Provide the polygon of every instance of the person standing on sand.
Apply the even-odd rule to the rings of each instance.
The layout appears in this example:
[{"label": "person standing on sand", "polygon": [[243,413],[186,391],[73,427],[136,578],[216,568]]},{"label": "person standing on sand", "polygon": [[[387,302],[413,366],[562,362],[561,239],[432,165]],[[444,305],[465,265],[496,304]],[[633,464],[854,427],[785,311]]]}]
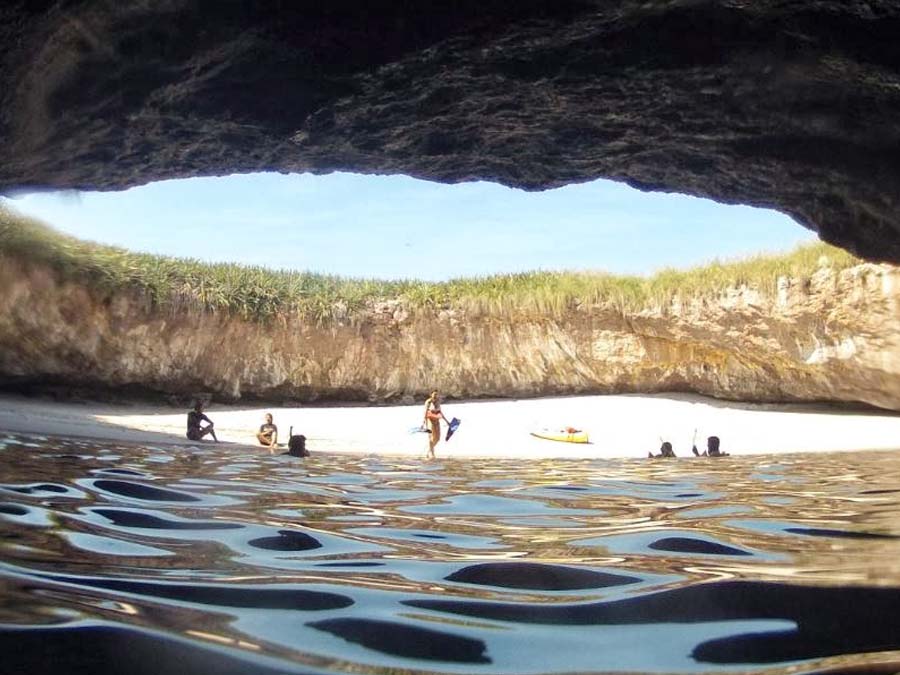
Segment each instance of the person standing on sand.
[{"label": "person standing on sand", "polygon": [[440,424],[441,419],[449,423],[441,410],[439,393],[436,391],[432,391],[430,396],[426,401],[425,407],[424,422],[425,428],[430,428],[429,445],[427,456],[428,459],[435,459],[435,447],[440,440],[441,435]]},{"label": "person standing on sand", "polygon": [[[187,438],[193,441],[201,441],[205,435],[211,435],[214,441],[219,442],[214,431],[214,423],[203,412],[204,407],[202,401],[196,401],[194,409],[187,414]],[[204,421],[208,423],[205,427],[201,425]]]},{"label": "person standing on sand", "polygon": [[270,454],[274,453],[274,449],[277,445],[278,431],[277,426],[273,424],[273,417],[271,413],[265,413],[265,423],[259,427],[259,431],[256,435],[257,439],[261,445],[266,446],[270,449]]}]

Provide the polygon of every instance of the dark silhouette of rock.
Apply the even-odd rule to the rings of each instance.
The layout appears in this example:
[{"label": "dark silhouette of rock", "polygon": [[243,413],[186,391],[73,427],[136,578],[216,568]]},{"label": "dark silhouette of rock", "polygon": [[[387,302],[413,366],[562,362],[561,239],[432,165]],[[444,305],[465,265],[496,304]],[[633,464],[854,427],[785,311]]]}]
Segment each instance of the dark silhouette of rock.
[{"label": "dark silhouette of rock", "polygon": [[491,663],[491,659],[485,656],[486,645],[483,641],[444,632],[388,621],[346,618],[338,618],[307,623],[307,626],[330,633],[350,642],[390,655],[427,660],[436,660],[457,663]]},{"label": "dark silhouette of rock", "polygon": [[102,479],[94,481],[93,485],[98,489],[131,498],[149,501],[200,502],[199,498],[186,493],[126,481]]},{"label": "dark silhouette of rock", "polygon": [[752,554],[744,550],[715,542],[689,537],[665,537],[657,540],[649,544],[648,548],[655,550],[704,555],[747,556]]},{"label": "dark silhouette of rock", "polygon": [[484,563],[465,567],[444,578],[448,581],[520,589],[561,591],[568,590],[597,589],[637,583],[641,580],[633,576],[605,573],[581,568],[556,565],[521,562],[513,563]]},{"label": "dark silhouette of rock", "polygon": [[256,538],[249,541],[249,545],[262,549],[277,551],[300,551],[321,548],[322,544],[313,537],[305,533],[286,530],[279,530],[278,535],[274,536]]},{"label": "dark silhouette of rock", "polygon": [[146,632],[135,628],[107,626],[54,627],[30,629],[0,629],[0,647],[4,654],[4,671],[12,673],[28,673],[32,675],[53,675],[64,672],[74,675],[115,675],[126,672],[132,675],[153,675],[163,672],[177,672],[181,675],[206,675],[213,672],[219,675],[282,675],[286,669],[258,662],[253,656],[235,651],[230,653],[172,638],[160,633]]},{"label": "dark silhouette of rock", "polygon": [[99,508],[93,510],[93,513],[108,519],[116,526],[120,527],[146,529],[179,530],[212,530],[239,529],[243,527],[241,524],[218,521],[180,520],[170,520],[137,511],[132,511],[124,509],[117,509]]},{"label": "dark silhouette of rock", "polygon": [[273,3],[173,0],[164,3],[45,0],[7,3],[0,9],[0,194],[29,189],[122,189],[154,180],[252,171],[398,173],[445,182],[487,180],[528,189],[544,189],[606,176],[645,190],[678,191],[719,200],[780,209],[830,241],[871,259],[900,262],[900,40],[900,4],[885,1],[842,3],[820,0],[720,0],[644,3],[631,0],[460,0],[455,3],[334,0],[324,3]]},{"label": "dark silhouette of rock", "polygon": [[320,611],[346,608],[355,603],[352,599],[340,594],[289,588],[274,588],[204,584],[174,584],[103,578],[48,576],[52,580],[95,588],[99,588],[148,597],[168,599],[180,602],[228,607],[267,609],[286,609],[304,611]]},{"label": "dark silhouette of rock", "polygon": [[[900,614],[900,589],[892,587],[816,587],[765,582],[730,581],[709,583],[605,602],[582,604],[519,603],[433,599],[405,600],[403,605],[482,620],[576,626],[620,626],[673,623],[688,624],[733,621],[737,632],[732,635],[698,642],[691,656],[701,663],[736,664],[763,664],[821,658],[836,655],[898,650],[900,643],[896,622]],[[743,622],[760,619],[783,619],[797,624],[793,630],[749,631]]]}]

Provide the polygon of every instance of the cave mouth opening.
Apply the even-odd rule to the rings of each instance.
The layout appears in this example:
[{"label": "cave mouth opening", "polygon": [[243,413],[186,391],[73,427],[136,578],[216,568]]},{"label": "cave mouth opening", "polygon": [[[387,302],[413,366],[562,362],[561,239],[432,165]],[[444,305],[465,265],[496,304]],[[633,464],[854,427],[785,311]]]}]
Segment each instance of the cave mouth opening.
[{"label": "cave mouth opening", "polygon": [[[727,206],[682,195],[640,192],[618,182],[583,183],[535,194],[484,183],[439,184],[402,176],[249,174],[156,183],[119,193],[37,194],[10,202],[17,211],[0,206],[0,299],[8,309],[0,326],[0,386],[58,396],[138,395],[192,397],[201,392],[223,401],[256,400],[408,402],[435,387],[455,398],[559,396],[571,394],[688,392],[745,401],[851,401],[896,410],[892,306],[896,268],[863,263],[845,251],[811,241],[816,236],[781,214],[741,206]],[[445,373],[433,364],[456,364]]]},{"label": "cave mouth opening", "polygon": [[661,270],[693,268],[718,260],[737,260],[760,254],[778,254],[815,241],[817,236],[778,211],[722,203],[676,193],[642,192],[621,183],[601,179],[540,192],[528,192],[485,182],[445,184],[396,175],[260,173],[163,181],[119,192],[38,192],[3,201],[14,210],[77,238],[145,253],[194,259],[208,263],[229,263],[367,279],[410,279],[433,282],[538,271],[585,271],[645,277]]}]

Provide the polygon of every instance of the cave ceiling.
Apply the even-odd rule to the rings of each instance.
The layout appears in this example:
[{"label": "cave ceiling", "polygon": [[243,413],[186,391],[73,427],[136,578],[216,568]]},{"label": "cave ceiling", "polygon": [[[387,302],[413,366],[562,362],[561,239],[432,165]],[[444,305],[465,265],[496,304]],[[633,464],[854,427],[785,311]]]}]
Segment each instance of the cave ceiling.
[{"label": "cave ceiling", "polygon": [[119,190],[157,180],[261,171],[402,174],[440,182],[486,180],[534,191],[606,177],[646,190],[672,191],[784,211],[825,239],[873,260],[900,261],[900,1],[680,0],[641,2],[606,0],[409,0],[244,2],[216,0],[34,1],[0,5],[0,194],[34,190]]}]

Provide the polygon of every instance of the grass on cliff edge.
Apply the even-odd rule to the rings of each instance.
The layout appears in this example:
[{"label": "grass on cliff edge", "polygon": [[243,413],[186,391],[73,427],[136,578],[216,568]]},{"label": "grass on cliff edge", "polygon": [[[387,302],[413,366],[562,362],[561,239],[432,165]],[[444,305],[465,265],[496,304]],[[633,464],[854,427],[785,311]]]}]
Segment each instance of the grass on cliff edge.
[{"label": "grass on cliff edge", "polygon": [[712,297],[729,288],[746,285],[773,294],[779,277],[808,278],[818,267],[819,258],[826,255],[836,270],[861,262],[846,251],[821,243],[803,246],[790,253],[776,256],[762,255],[735,262],[715,262],[688,270],[666,269],[650,277],[618,276],[603,273],[542,271],[458,279],[443,282],[359,279],[231,264],[209,264],[194,260],[131,252],[124,249],[78,240],[0,206],[0,256],[47,266],[64,280],[77,281],[109,294],[126,291],[139,292],[156,307],[177,307],[234,314],[262,322],[280,315],[291,315],[319,322],[354,317],[379,302],[396,299],[411,312],[456,308],[470,315],[503,316],[549,314],[557,316],[581,304],[614,306],[625,315],[653,307],[667,307],[675,298]]}]

